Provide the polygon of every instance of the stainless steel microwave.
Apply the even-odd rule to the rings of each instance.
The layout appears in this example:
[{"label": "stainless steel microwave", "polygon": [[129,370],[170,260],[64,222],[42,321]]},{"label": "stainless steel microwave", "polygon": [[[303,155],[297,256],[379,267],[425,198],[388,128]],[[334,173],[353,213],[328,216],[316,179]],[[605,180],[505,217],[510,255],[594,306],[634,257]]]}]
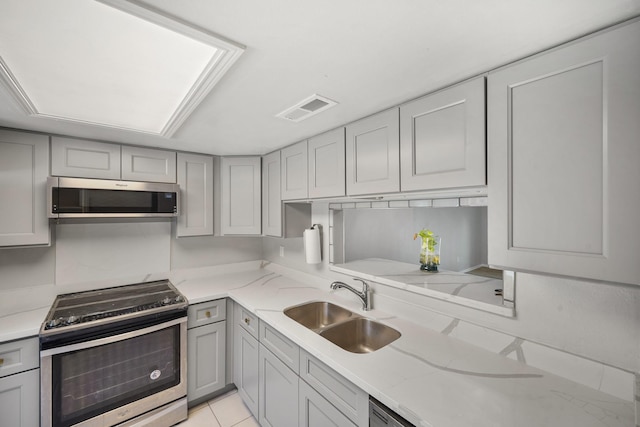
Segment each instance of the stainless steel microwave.
[{"label": "stainless steel microwave", "polygon": [[133,218],[156,217],[176,217],[179,213],[179,186],[175,184],[90,179],[58,177],[49,177],[47,184],[48,218]]}]

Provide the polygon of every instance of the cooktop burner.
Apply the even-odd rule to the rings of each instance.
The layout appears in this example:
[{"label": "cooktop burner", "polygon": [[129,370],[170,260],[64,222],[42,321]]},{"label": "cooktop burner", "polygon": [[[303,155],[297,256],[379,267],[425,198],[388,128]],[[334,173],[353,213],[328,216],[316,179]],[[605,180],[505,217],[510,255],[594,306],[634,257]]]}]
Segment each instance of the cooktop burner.
[{"label": "cooktop burner", "polygon": [[98,324],[115,322],[139,315],[149,314],[174,310],[185,310],[188,304],[184,296],[167,280],[147,282],[111,288],[59,295],[57,296],[41,329],[41,334],[65,331],[76,328],[93,326]]}]

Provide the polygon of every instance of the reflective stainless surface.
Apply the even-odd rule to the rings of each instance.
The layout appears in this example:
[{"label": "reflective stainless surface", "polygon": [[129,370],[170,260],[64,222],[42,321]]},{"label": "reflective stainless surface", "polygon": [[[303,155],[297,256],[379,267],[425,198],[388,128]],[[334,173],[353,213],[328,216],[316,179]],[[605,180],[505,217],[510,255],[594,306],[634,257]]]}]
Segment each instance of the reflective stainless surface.
[{"label": "reflective stainless surface", "polygon": [[387,345],[400,337],[401,333],[395,329],[376,321],[361,316],[345,308],[326,301],[316,301],[287,308],[282,313],[331,342],[345,350],[354,353],[367,353],[375,351]]},{"label": "reflective stainless surface", "polygon": [[67,294],[57,296],[40,330],[40,338],[82,330],[88,327],[106,326],[110,324],[134,319],[144,315],[155,315],[171,311],[186,311],[188,303],[182,294],[168,280],[155,281]]},{"label": "reflective stainless surface", "polygon": [[371,309],[371,300],[370,296],[369,285],[362,279],[356,278],[352,279],[363,283],[363,290],[359,291],[349,285],[342,282],[338,281],[333,282],[330,286],[331,290],[336,290],[342,288],[346,289],[358,296],[362,303],[362,307],[363,311],[367,311]]},{"label": "reflective stainless surface", "polygon": [[[170,218],[179,216],[180,196],[179,184],[144,182],[107,180],[84,178],[54,177],[47,177],[47,212],[48,218],[148,218]],[[101,190],[114,190],[137,191],[160,192],[176,192],[177,211],[172,213],[129,213],[125,212],[111,213],[52,213],[52,207],[53,203],[52,190],[54,187],[61,188],[77,188]]]},{"label": "reflective stainless surface", "polygon": [[352,317],[353,313],[351,311],[329,302],[321,301],[318,301],[292,307],[284,310],[284,314],[304,326],[315,331],[325,328],[330,325],[343,321]]},{"label": "reflective stainless surface", "polygon": [[353,353],[369,353],[377,350],[389,344],[397,339],[401,336],[400,332],[390,327],[367,318],[359,317],[336,325],[321,332],[320,335],[343,349]]},{"label": "reflective stainless surface", "polygon": [[[41,352],[40,358],[41,378],[41,427],[48,427],[52,425],[52,356],[61,351],[75,351],[82,348],[104,345],[105,343],[118,341],[149,333],[179,324],[180,330],[180,383],[175,386],[104,413],[78,424],[92,426],[101,425],[116,425],[133,417],[144,414],[153,409],[184,398],[186,394],[187,344],[187,317],[153,326],[145,329],[70,346]],[[175,408],[176,414],[170,415],[163,413],[167,418],[177,417],[183,419],[181,414],[186,413],[186,401],[170,406]]]}]

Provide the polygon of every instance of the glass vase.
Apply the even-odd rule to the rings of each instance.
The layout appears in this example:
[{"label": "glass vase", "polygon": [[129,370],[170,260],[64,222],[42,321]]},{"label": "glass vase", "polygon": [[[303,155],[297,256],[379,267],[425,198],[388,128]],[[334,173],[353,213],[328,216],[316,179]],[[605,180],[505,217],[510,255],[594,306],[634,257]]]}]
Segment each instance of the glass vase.
[{"label": "glass vase", "polygon": [[440,261],[440,256],[441,240],[440,236],[431,236],[423,239],[420,255],[420,269],[424,271],[437,272]]}]

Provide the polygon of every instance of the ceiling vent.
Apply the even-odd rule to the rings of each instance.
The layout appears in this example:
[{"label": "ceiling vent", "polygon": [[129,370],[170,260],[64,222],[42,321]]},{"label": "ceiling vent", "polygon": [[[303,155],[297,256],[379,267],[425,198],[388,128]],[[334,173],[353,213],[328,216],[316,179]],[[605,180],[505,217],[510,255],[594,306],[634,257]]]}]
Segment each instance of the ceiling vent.
[{"label": "ceiling vent", "polygon": [[299,122],[337,105],[337,102],[325,97],[315,94],[301,101],[292,107],[288,108],[275,116],[281,118],[294,122]]}]

